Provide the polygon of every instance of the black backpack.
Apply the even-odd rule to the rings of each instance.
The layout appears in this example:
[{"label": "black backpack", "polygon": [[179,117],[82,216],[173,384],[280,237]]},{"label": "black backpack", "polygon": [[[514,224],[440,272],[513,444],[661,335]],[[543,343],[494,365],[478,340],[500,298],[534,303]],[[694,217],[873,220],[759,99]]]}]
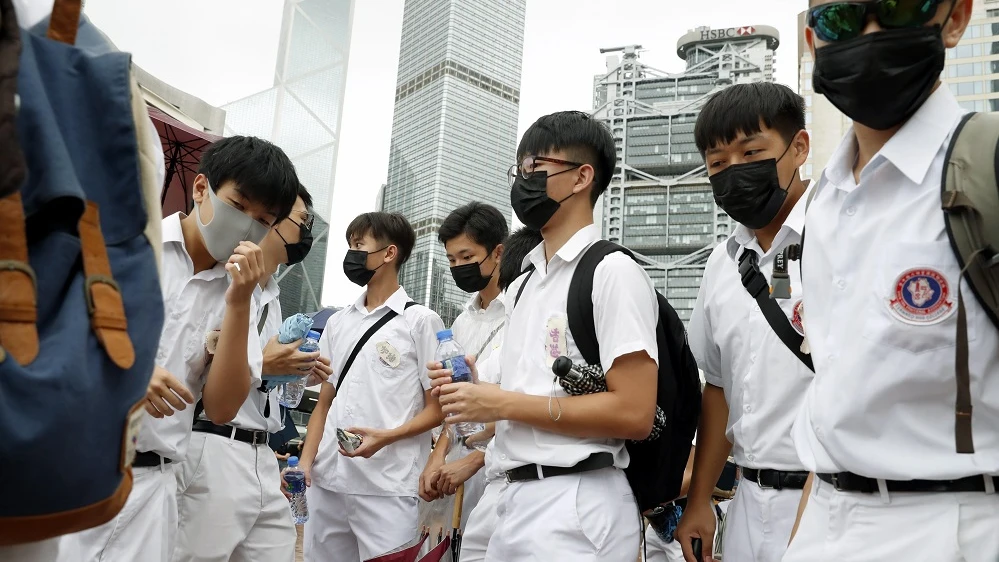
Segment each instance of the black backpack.
[{"label": "black backpack", "polygon": [[[643,513],[680,496],[683,477],[700,414],[701,404],[701,386],[698,368],[688,345],[685,328],[680,318],[664,296],[657,292],[659,308],[659,321],[656,327],[659,359],[657,394],[657,404],[666,415],[669,427],[658,439],[651,441],[626,441],[630,462],[625,472],[640,509]],[[596,267],[609,253],[622,252],[635,260],[634,254],[622,246],[603,240],[599,240],[584,252],[570,282],[567,300],[567,322],[575,343],[587,364],[600,365],[599,343],[596,337],[593,314],[592,291]],[[524,279],[520,289],[521,294],[529,279]]]}]

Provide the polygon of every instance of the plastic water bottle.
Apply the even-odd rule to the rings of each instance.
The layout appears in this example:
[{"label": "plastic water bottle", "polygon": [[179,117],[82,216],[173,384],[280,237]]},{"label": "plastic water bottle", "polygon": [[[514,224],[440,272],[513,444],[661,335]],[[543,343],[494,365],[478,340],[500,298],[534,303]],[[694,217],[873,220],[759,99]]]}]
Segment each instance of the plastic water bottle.
[{"label": "plastic water bottle", "polygon": [[301,525],[307,522],[309,518],[309,513],[307,504],[306,493],[305,473],[299,467],[299,461],[298,457],[293,456],[288,459],[288,467],[283,476],[286,486],[286,490],[291,494],[290,507],[293,520],[296,525]]},{"label": "plastic water bottle", "polygon": [[[451,330],[443,330],[437,333],[437,338],[439,343],[436,353],[436,360],[443,364],[444,368],[452,371],[452,382],[462,382],[475,383],[471,375],[471,371],[466,362],[464,349],[453,339],[453,334]],[[462,422],[455,425],[455,432],[461,438],[465,438],[485,430],[484,424],[475,422]],[[474,444],[476,448],[484,449],[487,443],[483,442]]]},{"label": "plastic water bottle", "polygon": [[[303,376],[300,380],[288,382],[283,384],[278,398],[279,404],[287,408],[294,408],[298,406],[304,394],[307,377]],[[305,353],[313,353],[319,351],[319,341],[321,334],[314,330],[310,330],[307,335],[299,350]],[[311,369],[301,369],[308,372]]]}]

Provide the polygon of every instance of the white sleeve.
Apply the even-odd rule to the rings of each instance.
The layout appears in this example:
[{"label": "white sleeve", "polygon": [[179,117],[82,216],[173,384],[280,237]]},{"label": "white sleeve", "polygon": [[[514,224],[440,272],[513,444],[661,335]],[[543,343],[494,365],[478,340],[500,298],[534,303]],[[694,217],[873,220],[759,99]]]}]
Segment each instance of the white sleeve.
[{"label": "white sleeve", "polygon": [[658,320],[658,300],[650,279],[641,266],[625,254],[616,253],[606,256],[596,269],[592,296],[595,332],[600,349],[600,361],[605,371],[609,371],[617,358],[635,352],[644,351],[658,364],[659,359],[656,332]]},{"label": "white sleeve", "polygon": [[706,274],[700,286],[688,326],[688,343],[699,368],[703,371],[706,383],[719,387],[723,387],[721,357],[720,350],[716,344],[712,334],[710,319],[705,303],[706,297],[706,288],[709,283],[709,278]]},{"label": "white sleeve", "polygon": [[501,380],[500,359],[501,349],[496,349],[485,359],[480,363],[476,364],[479,381],[495,384],[500,384]]},{"label": "white sleeve", "polygon": [[334,319],[340,313],[336,313],[330,317],[321,335],[319,342],[319,348],[320,356],[330,359],[333,368],[333,372],[328,378],[326,382],[335,386],[337,374],[336,369],[337,359],[333,357],[332,346],[332,335],[333,329],[331,328]]},{"label": "white sleeve", "polygon": [[417,368],[420,375],[420,381],[424,390],[429,390],[431,386],[427,368],[427,364],[434,360],[438,343],[436,334],[444,328],[443,320],[434,312],[429,310],[429,314],[422,314],[411,330],[415,344],[417,359]]}]

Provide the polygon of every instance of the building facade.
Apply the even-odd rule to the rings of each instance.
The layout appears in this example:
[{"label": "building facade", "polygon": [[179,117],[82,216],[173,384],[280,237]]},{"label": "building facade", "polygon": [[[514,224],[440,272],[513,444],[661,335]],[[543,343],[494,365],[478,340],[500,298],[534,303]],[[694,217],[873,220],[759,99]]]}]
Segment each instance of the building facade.
[{"label": "building facade", "polygon": [[401,282],[412,299],[435,310],[450,325],[469,297],[454,285],[442,245],[438,242],[437,231],[444,218],[454,209],[473,200],[497,206],[506,217],[511,215],[506,172],[515,160],[526,0],[406,0],[405,4],[387,183],[379,199],[382,210],[403,213],[416,229],[417,239],[413,254],[401,272]]},{"label": "building facade", "polygon": [[614,135],[619,161],[610,185],[600,203],[604,238],[636,251],[656,286],[667,298],[685,322],[689,318],[711,248],[728,237],[734,224],[715,204],[703,160],[694,142],[693,129],[701,108],[711,95],[730,85],[773,80],[779,33],[770,26],[746,26],[726,29],[696,28],[679,39],[676,54],[688,64],[684,72],[670,75],[642,63],[639,57],[640,45],[601,50],[607,56],[607,73],[594,78],[593,116],[604,121]]},{"label": "building facade", "polygon": [[354,0],[286,0],[273,87],[224,106],[227,114],[225,129],[227,135],[251,135],[266,139],[281,147],[294,162],[300,180],[313,197],[316,220],[313,228],[314,242],[312,250],[304,262],[289,268],[281,268],[277,275],[281,288],[282,311],[286,315],[320,310],[329,234],[329,225],[352,25]]},{"label": "building facade", "polygon": [[[958,47],[947,50],[945,68],[941,78],[956,97],[960,105],[969,111],[986,112],[999,110],[999,0],[975,0],[973,17]],[[838,110],[823,96],[813,91],[812,77],[814,62],[804,36],[804,30],[807,26],[807,11],[799,14],[798,30],[799,78],[799,91],[806,101],[806,120],[811,138],[811,152],[803,170],[803,177],[817,180],[844,136],[852,125],[852,121]]]}]

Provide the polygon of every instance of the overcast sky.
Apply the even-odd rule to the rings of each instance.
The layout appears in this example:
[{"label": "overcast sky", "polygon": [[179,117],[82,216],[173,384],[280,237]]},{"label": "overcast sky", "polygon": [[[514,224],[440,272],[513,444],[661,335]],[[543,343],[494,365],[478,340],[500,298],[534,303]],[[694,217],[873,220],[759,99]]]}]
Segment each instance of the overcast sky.
[{"label": "overcast sky", "polygon": [[[682,72],[685,63],[676,56],[676,40],[688,30],[703,25],[718,28],[771,24],[782,35],[775,62],[777,81],[797,89],[797,14],[807,6],[805,0],[703,0],[683,3],[676,0],[528,0],[521,91],[519,135],[539,116],[563,109],[591,110],[593,75],[605,72],[605,57],[598,49],[634,44],[643,45],[642,61],[667,72]],[[284,0],[87,0],[85,12],[121,49],[132,52],[135,62],[157,77],[212,104],[223,105],[272,86]],[[372,209],[378,189],[386,180],[403,4],[404,0],[356,0],[344,111],[331,219],[331,237],[323,304],[350,304],[361,291],[346,280],[340,266],[347,246],[338,244],[350,218]]]}]

